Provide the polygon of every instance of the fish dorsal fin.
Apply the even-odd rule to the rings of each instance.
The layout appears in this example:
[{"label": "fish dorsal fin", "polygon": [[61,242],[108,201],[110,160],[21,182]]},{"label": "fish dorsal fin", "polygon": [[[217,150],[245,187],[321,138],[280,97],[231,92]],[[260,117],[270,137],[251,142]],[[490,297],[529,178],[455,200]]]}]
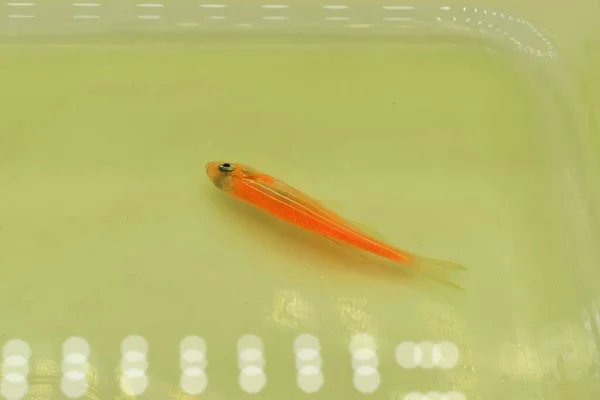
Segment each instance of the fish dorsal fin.
[{"label": "fish dorsal fin", "polygon": [[273,181],[276,180],[272,177],[268,175],[259,173],[258,171],[250,167],[244,167],[243,172],[243,174],[244,178],[249,179],[256,180]]},{"label": "fish dorsal fin", "polygon": [[333,211],[336,211],[343,208],[343,206],[341,202],[334,200],[329,200],[331,199],[323,200],[321,199],[317,201],[324,207]]},{"label": "fish dorsal fin", "polygon": [[302,206],[314,213],[328,218],[332,220],[345,221],[343,217],[338,214],[337,209],[342,208],[342,203],[334,200],[321,200],[314,198],[291,186],[280,180],[268,175],[257,175],[250,178],[260,182],[273,190],[277,192],[290,201]]},{"label": "fish dorsal fin", "polygon": [[335,210],[336,206],[335,201],[324,201],[316,199],[287,184],[279,180],[275,179],[268,184],[275,190],[276,190],[292,201],[293,201],[320,215],[325,215],[331,218],[335,218],[339,217]]}]

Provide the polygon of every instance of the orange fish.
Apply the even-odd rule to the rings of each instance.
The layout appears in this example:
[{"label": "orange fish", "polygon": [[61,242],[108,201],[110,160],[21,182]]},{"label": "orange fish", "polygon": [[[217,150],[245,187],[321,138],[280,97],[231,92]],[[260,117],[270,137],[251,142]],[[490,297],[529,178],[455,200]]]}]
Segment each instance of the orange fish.
[{"label": "orange fish", "polygon": [[373,235],[369,235],[355,224],[328,209],[316,200],[270,175],[258,171],[246,165],[217,161],[206,163],[205,169],[208,176],[216,187],[233,196],[257,207],[280,219],[336,241],[343,242],[352,246],[388,259],[407,267],[444,267],[453,270],[465,270],[463,266],[452,262],[434,259],[416,255],[396,247]]}]

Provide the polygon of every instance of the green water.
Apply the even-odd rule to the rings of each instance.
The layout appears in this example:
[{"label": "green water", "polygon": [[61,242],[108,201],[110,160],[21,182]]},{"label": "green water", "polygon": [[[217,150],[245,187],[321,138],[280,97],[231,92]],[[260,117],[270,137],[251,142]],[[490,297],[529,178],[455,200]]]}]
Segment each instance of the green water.
[{"label": "green water", "polygon": [[[241,335],[253,332],[265,341],[268,383],[260,399],[305,398],[296,386],[292,342],[298,333],[312,333],[321,339],[325,385],[313,398],[348,399],[363,397],[353,388],[347,339],[364,330],[378,341],[382,382],[374,398],[400,399],[410,391],[461,391],[470,399],[592,399],[598,389],[595,317],[593,279],[600,278],[590,242],[597,239],[584,221],[586,185],[580,180],[573,121],[559,101],[550,101],[507,54],[464,43],[448,44],[325,40],[296,37],[290,42],[260,38],[238,42],[216,36],[207,41],[166,42],[64,43],[4,46],[0,55],[1,74],[0,165],[0,297],[2,342],[15,337],[29,342],[33,352],[30,395],[37,399],[60,398],[60,343],[71,334],[87,338],[92,348],[91,398],[119,397],[116,376],[120,341],[129,334],[143,335],[150,345],[147,398],[187,398],[179,388],[178,342],[189,333],[205,337],[208,349],[208,399],[245,399],[237,384],[236,342]],[[245,163],[277,177],[319,199],[338,203],[338,212],[375,228],[399,246],[423,255],[460,262],[470,270],[450,276],[467,291],[463,294],[415,276],[394,280],[342,248],[274,220],[219,193],[205,176],[204,163],[215,159]],[[404,341],[453,341],[462,354],[457,367],[449,371],[400,368],[394,359],[395,346]]]}]

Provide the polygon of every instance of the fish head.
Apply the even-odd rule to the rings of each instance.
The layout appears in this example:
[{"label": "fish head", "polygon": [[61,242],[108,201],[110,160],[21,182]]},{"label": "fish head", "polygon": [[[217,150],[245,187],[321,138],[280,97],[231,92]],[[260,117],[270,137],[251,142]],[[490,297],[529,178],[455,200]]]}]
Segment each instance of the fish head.
[{"label": "fish head", "polygon": [[229,191],[233,188],[234,180],[241,179],[247,179],[252,175],[253,170],[243,164],[239,164],[223,161],[213,161],[206,163],[205,168],[207,175],[216,187],[222,190]]}]

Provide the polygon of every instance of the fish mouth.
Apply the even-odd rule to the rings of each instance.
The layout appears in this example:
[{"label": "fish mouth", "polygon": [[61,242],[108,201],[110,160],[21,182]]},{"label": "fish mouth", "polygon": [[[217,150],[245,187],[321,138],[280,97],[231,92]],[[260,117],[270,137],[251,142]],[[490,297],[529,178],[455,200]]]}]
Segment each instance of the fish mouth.
[{"label": "fish mouth", "polygon": [[215,171],[214,165],[216,164],[213,162],[207,162],[205,165],[205,170],[206,174],[210,176],[214,175]]}]

